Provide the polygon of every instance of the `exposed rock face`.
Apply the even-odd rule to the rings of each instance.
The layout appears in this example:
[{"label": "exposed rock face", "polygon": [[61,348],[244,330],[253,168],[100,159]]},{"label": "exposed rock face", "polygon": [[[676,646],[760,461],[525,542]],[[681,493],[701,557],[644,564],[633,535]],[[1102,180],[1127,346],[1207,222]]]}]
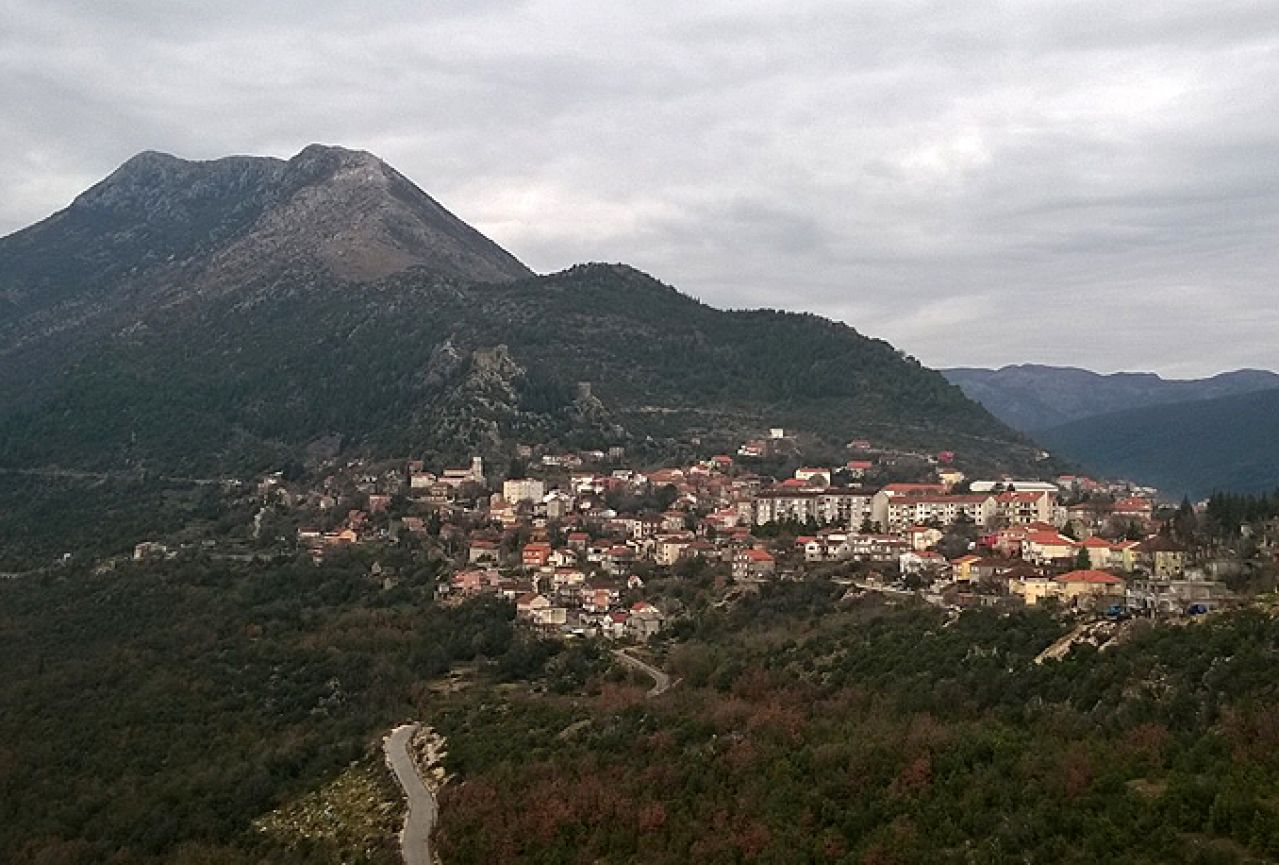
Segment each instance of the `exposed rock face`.
[{"label": "exposed rock face", "polygon": [[[465,284],[501,283],[534,275],[519,261],[458,218],[389,166],[369,153],[313,144],[289,160],[239,155],[200,163],[150,151],[136,155],[57,214],[0,240],[0,356],[18,381],[31,377],[22,367],[38,368],[75,354],[91,334],[126,333],[159,307],[174,315],[193,302],[233,294],[240,305],[253,305],[286,280],[295,292],[303,283],[367,282],[412,269]],[[4,396],[5,370],[0,367],[0,396]]]},{"label": "exposed rock face", "polygon": [[418,265],[440,275],[471,282],[497,282],[531,276],[531,272],[505,251],[453,215],[384,162],[365,152],[311,145],[287,163],[278,179],[274,202],[250,228],[244,237],[211,259],[209,271],[224,274],[241,266],[255,268],[264,260],[303,266],[319,264],[337,277],[354,281],[374,280]]},{"label": "exposed rock face", "polygon": [[0,241],[0,350],[5,349],[4,327],[30,315],[40,321],[116,309],[157,288],[171,299],[241,284],[249,274],[259,282],[273,274],[313,271],[351,281],[369,281],[418,266],[438,276],[474,283],[507,281],[533,275],[518,260],[450,213],[387,164],[368,153],[312,144],[290,160],[239,156],[198,163],[155,152],[140,153],[75,200],[67,209]]}]

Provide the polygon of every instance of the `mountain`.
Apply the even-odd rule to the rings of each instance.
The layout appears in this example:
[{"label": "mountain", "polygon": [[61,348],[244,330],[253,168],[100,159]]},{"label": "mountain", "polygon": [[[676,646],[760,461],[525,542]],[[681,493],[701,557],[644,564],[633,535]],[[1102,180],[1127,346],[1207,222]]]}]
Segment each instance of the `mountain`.
[{"label": "mountain", "polygon": [[1032,466],[1039,451],[941,378],[885,343],[814,315],[716,310],[624,265],[586,265],[540,278],[370,154],[313,145],[288,161],[244,157],[197,163],[143,153],[44,222],[0,241],[0,466],[142,467],[195,473],[257,470],[297,456],[311,443],[340,441],[369,454],[508,455],[518,441],[599,447],[616,444],[656,455],[700,436],[705,444],[726,447],[765,426],[792,426],[837,447],[853,436],[918,448],[946,447],[988,465]]},{"label": "mountain", "polygon": [[1037,438],[1050,447],[1104,474],[1137,480],[1156,486],[1167,495],[1201,497],[1217,490],[1266,493],[1279,487],[1279,454],[1274,433],[1279,429],[1279,387],[1264,391],[1134,409],[1089,418],[1037,432]]},{"label": "mountain", "polygon": [[1279,387],[1279,375],[1268,371],[1244,369],[1195,380],[1169,380],[1152,373],[1117,373],[1104,375],[1077,368],[1024,364],[997,369],[957,368],[942,370],[947,379],[1012,427],[1028,432],[1033,432],[1084,418],[1141,407],[1206,399]]}]

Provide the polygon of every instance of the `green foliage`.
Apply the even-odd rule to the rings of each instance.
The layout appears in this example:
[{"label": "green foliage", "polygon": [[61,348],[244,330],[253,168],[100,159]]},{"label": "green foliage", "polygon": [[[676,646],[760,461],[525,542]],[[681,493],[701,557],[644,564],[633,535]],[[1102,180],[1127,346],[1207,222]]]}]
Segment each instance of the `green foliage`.
[{"label": "green foliage", "polygon": [[1279,779],[1279,690],[1269,672],[1279,657],[1279,623],[1246,613],[1181,628],[1136,627],[1129,641],[1104,653],[1078,650],[1062,662],[1036,666],[1031,659],[1064,629],[1047,613],[966,612],[951,621],[938,609],[856,601],[831,613],[839,588],[813,583],[776,585],[727,609],[712,610],[666,655],[665,666],[683,682],[658,700],[645,700],[643,686],[603,683],[594,699],[516,696],[498,701],[479,695],[445,709],[438,718],[464,782],[445,789],[441,838],[445,861],[499,863],[516,861],[1030,863],[1257,861],[1275,856],[1279,816],[1271,792]]},{"label": "green foliage", "polygon": [[1279,464],[1274,451],[1274,430],[1279,427],[1279,388],[1248,394],[1138,409],[1089,418],[1035,433],[1047,445],[1103,474],[1130,478],[1159,487],[1165,494],[1203,496],[1217,490],[1259,493],[1279,486]]},{"label": "green foliage", "polygon": [[513,611],[508,603],[478,602],[447,610],[429,603],[430,583],[384,592],[367,578],[367,566],[354,560],[315,567],[308,562],[268,567],[178,560],[94,576],[81,573],[0,582],[0,652],[5,686],[0,689],[0,861],[17,863],[57,861],[171,862],[204,850],[215,861],[332,861],[315,852],[275,850],[250,827],[252,820],[335,777],[391,725],[417,713],[428,682],[461,660],[501,659],[513,645]]},{"label": "green foliage", "polygon": [[[672,453],[693,434],[727,444],[771,424],[807,430],[837,450],[852,436],[927,448],[945,445],[978,462],[1029,469],[1036,451],[941,378],[883,343],[816,316],[767,311],[729,312],[712,309],[629,268],[593,265],[507,285],[459,286],[415,272],[359,288],[300,273],[257,291],[254,304],[228,297],[154,321],[60,369],[39,397],[0,408],[0,465],[147,466],[184,474],[241,473],[281,467],[317,438],[337,434],[352,446],[389,456],[430,451],[450,459],[474,452],[505,454],[519,441],[575,446],[625,444],[638,454]],[[575,399],[574,385],[589,380],[598,402]]]},{"label": "green foliage", "polygon": [[1205,513],[1207,527],[1218,537],[1229,538],[1238,537],[1241,527],[1256,524],[1279,517],[1279,487],[1272,492],[1253,495],[1224,492],[1215,492],[1208,500]]}]

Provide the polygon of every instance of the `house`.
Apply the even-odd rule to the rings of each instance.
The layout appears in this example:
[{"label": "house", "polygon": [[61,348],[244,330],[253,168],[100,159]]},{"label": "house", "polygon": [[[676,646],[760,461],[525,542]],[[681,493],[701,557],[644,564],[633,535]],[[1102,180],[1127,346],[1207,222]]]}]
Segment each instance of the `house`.
[{"label": "house", "polygon": [[1185,569],[1187,554],[1187,548],[1164,535],[1156,535],[1140,543],[1134,548],[1138,564],[1158,577],[1170,578],[1181,574]]},{"label": "house", "polygon": [[1036,573],[1024,575],[1008,582],[1008,589],[1011,594],[1019,596],[1027,606],[1033,606],[1047,599],[1057,597],[1058,585],[1048,576]]},{"label": "house", "polygon": [[732,564],[732,575],[734,579],[745,580],[756,580],[771,577],[776,571],[776,562],[773,556],[765,550],[754,548],[748,548],[736,552],[733,557]]},{"label": "house", "polygon": [[996,495],[996,517],[1004,521],[1004,525],[1026,525],[1036,522],[1050,523],[1053,519],[1055,504],[1055,494],[1050,491],[1008,491]]},{"label": "house", "polygon": [[720,554],[719,548],[714,544],[708,541],[702,540],[695,540],[686,547],[682,554],[683,558],[690,559],[699,557],[706,560],[715,560],[719,558]]},{"label": "house", "polygon": [[664,618],[659,609],[650,603],[641,601],[632,605],[625,623],[626,632],[635,638],[641,640],[647,640],[661,630]]},{"label": "house", "polygon": [[606,572],[616,576],[623,573],[632,567],[638,557],[636,549],[626,545],[618,544],[609,547],[601,562]]},{"label": "house", "polygon": [[499,556],[500,550],[499,544],[491,540],[483,539],[471,539],[468,550],[468,561],[472,564],[477,564],[483,562],[496,562]]},{"label": "house", "polygon": [[1125,593],[1123,579],[1104,571],[1088,569],[1071,571],[1053,578],[1058,587],[1058,596],[1063,602],[1072,606],[1092,606],[1109,602],[1122,601]]},{"label": "house", "polygon": [[793,474],[794,479],[802,482],[810,488],[824,488],[830,485],[832,472],[828,469],[816,467],[800,467]]},{"label": "house", "polygon": [[452,590],[465,596],[470,596],[480,594],[491,588],[495,587],[499,578],[495,572],[478,569],[473,569],[456,572],[449,581]]},{"label": "house", "polygon": [[547,518],[556,520],[565,518],[573,509],[575,502],[574,497],[559,490],[555,490],[545,496],[542,503]]},{"label": "house", "polygon": [[1028,607],[1046,600],[1052,599],[1074,607],[1093,607],[1124,599],[1124,583],[1122,579],[1105,571],[1091,570],[1076,570],[1054,577],[1039,575],[1027,575],[1009,582],[1009,592],[1021,596]]},{"label": "house", "polygon": [[529,542],[521,549],[521,559],[523,567],[527,569],[541,568],[547,566],[552,550],[549,543],[541,542]]},{"label": "house", "polygon": [[1054,531],[1029,531],[1021,542],[1021,556],[1025,561],[1037,564],[1072,563],[1077,550],[1077,542]]},{"label": "house", "polygon": [[906,539],[890,535],[878,535],[854,534],[847,537],[845,542],[850,556],[856,561],[871,562],[895,562],[901,554],[909,550],[911,544]]},{"label": "house", "polygon": [[469,483],[484,484],[483,461],[481,457],[472,457],[470,468],[452,468],[444,470],[443,475],[439,478],[439,482],[451,488],[456,488]]},{"label": "house", "polygon": [[1233,595],[1224,582],[1189,576],[1183,579],[1153,578],[1136,578],[1127,582],[1126,603],[1130,609],[1160,613],[1183,613],[1192,605],[1198,604],[1210,609],[1232,599]]},{"label": "house", "polygon": [[1153,503],[1149,499],[1137,496],[1132,496],[1119,499],[1114,503],[1111,512],[1116,516],[1137,520],[1147,524],[1150,520],[1153,513]]},{"label": "house", "polygon": [[910,542],[913,550],[920,551],[931,549],[942,539],[943,533],[937,529],[925,526],[911,526],[906,530],[905,535]]},{"label": "house", "polygon": [[1114,544],[1100,537],[1094,536],[1086,539],[1079,544],[1079,548],[1088,554],[1089,562],[1089,568],[1099,570],[1113,567],[1123,569],[1123,557]]},{"label": "house", "polygon": [[586,579],[585,573],[573,567],[556,567],[551,577],[551,588],[556,591],[570,589],[576,592],[578,588],[584,584]]},{"label": "house", "polygon": [[956,559],[951,562],[953,579],[959,582],[970,582],[974,580],[973,571],[973,566],[982,561],[982,557],[971,554],[967,554]]},{"label": "house", "polygon": [[545,627],[553,627],[565,624],[567,620],[567,608],[554,606],[549,599],[542,595],[530,592],[523,595],[516,599],[517,617],[538,626]]},{"label": "house", "polygon": [[541,479],[509,479],[503,482],[502,496],[506,501],[514,503],[522,501],[535,502],[545,498],[545,484]]},{"label": "house", "polygon": [[916,551],[912,550],[899,555],[899,568],[904,575],[927,575],[935,578],[942,575],[949,567],[949,563],[945,558],[935,551]]},{"label": "house", "polygon": [[164,544],[152,541],[138,543],[133,550],[133,561],[140,561],[166,558],[168,553],[168,548]]},{"label": "house", "polygon": [[585,611],[605,613],[620,601],[621,589],[617,584],[605,581],[595,581],[581,587],[579,594],[579,602]]},{"label": "house", "polygon": [[760,491],[753,501],[753,522],[757,525],[763,525],[774,522],[792,522],[805,523],[811,520],[817,523],[819,512],[819,492],[814,490],[789,488]]},{"label": "house", "polygon": [[689,535],[662,536],[656,540],[654,550],[654,558],[658,565],[668,567],[673,566],[682,557],[684,552],[693,543],[693,537]]},{"label": "house", "polygon": [[879,525],[881,530],[900,531],[912,524],[937,520],[942,526],[954,523],[961,514],[981,526],[987,525],[994,514],[994,504],[992,496],[948,496],[945,484],[893,483],[885,486],[872,497],[870,519]]},{"label": "house", "polygon": [[578,554],[573,550],[565,548],[553,550],[547,558],[547,565],[556,568],[574,567],[578,562]]}]

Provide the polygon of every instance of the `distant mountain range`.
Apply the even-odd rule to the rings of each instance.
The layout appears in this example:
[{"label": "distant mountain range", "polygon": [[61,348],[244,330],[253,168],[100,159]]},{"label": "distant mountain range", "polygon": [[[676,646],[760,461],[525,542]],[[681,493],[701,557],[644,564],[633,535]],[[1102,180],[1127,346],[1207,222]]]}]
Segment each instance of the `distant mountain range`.
[{"label": "distant mountain range", "polygon": [[1279,374],[1258,370],[1241,370],[1196,380],[1167,380],[1151,373],[1120,373],[1103,375],[1080,369],[1021,364],[995,370],[963,368],[943,370],[945,376],[1011,426],[1025,431],[1054,451],[1103,475],[1123,477],[1159,487],[1165,494],[1203,496],[1217,489],[1268,491],[1279,487],[1279,450],[1275,446],[1275,431],[1279,429]]},{"label": "distant mountain range", "polygon": [[1216,490],[1266,493],[1279,487],[1279,388],[1265,391],[1147,407],[1088,418],[1035,433],[1042,443],[1107,475],[1137,479],[1158,487],[1165,495],[1203,497]]},{"label": "distant mountain range", "polygon": [[723,447],[765,426],[791,426],[838,447],[854,436],[907,447],[953,449],[980,465],[1024,472],[1036,466],[1037,448],[934,373],[886,344],[814,315],[712,309],[624,265],[585,265],[539,277],[371,154],[313,144],[288,161],[245,156],[195,163],[156,153],[139,154],[54,216],[0,240],[0,464],[13,466],[144,467],[189,473],[258,470],[337,441],[369,454],[508,455],[519,442],[581,447],[618,444],[652,456],[693,437]]},{"label": "distant mountain range", "polygon": [[956,368],[941,370],[944,376],[1010,426],[1030,433],[1089,417],[1151,406],[1193,401],[1258,391],[1279,387],[1279,373],[1248,369],[1223,373],[1208,378],[1185,380],[1164,379],[1156,374],[1127,372],[1100,374],[1079,368],[1024,364],[1007,366],[998,369]]}]

